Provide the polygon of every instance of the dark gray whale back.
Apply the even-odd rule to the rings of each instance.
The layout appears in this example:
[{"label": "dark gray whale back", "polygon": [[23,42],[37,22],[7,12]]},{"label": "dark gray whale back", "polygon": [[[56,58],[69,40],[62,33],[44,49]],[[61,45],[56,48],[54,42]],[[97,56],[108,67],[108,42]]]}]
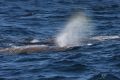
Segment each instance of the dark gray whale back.
[{"label": "dark gray whale back", "polygon": [[[53,40],[49,40],[47,41],[32,43],[24,43],[24,45],[20,46],[10,47],[6,48],[2,48],[0,49],[0,53],[13,53],[11,54],[20,53],[28,53],[35,52],[50,51],[63,51],[72,49],[79,48],[79,46],[78,46],[69,47],[65,46],[67,47],[60,47],[56,45],[55,44]],[[86,39],[82,42],[83,44],[83,45],[79,45],[82,46],[85,44],[93,43],[91,44],[93,44],[100,41],[111,40],[117,39],[120,40],[120,36],[97,36],[95,37],[91,37],[93,38]]]}]

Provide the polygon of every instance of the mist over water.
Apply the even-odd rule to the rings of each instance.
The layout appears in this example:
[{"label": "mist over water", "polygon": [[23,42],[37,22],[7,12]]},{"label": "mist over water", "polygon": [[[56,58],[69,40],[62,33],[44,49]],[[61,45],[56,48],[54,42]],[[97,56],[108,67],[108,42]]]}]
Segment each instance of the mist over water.
[{"label": "mist over water", "polygon": [[91,23],[90,18],[87,17],[87,15],[86,17],[84,13],[78,13],[74,15],[73,15],[67,23],[64,28],[65,29],[62,29],[58,35],[57,34],[56,41],[55,39],[57,45],[60,47],[68,47],[81,46],[79,45],[84,44],[82,42],[87,38],[91,36],[89,35],[92,35],[94,28]]}]

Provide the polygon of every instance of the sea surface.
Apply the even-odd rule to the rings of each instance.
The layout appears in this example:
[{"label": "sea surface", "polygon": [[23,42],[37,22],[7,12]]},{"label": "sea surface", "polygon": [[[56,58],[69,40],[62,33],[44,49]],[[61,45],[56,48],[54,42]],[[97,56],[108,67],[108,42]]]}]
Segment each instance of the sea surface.
[{"label": "sea surface", "polygon": [[[87,16],[89,16],[94,24],[95,28],[94,34],[95,36],[106,35],[120,35],[120,0],[0,0],[0,47],[3,48],[13,46],[25,41],[28,41],[32,39],[42,40],[52,38],[62,29],[64,28],[64,24],[68,21],[70,16],[77,12],[81,11],[85,12]],[[8,55],[0,54],[0,80],[120,80],[120,41],[118,40],[109,40],[105,41],[99,42],[93,45],[89,46],[84,46],[74,49],[66,51],[52,52],[42,52],[23,54]]]}]

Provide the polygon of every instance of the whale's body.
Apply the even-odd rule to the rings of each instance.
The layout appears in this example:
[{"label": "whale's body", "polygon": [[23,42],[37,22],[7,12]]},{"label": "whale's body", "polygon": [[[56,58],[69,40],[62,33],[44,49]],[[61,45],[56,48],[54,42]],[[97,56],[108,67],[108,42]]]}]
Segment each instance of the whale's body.
[{"label": "whale's body", "polygon": [[0,49],[0,53],[1,52],[14,53],[12,54],[17,53],[27,53],[36,52],[49,51],[61,51],[65,49],[66,48],[62,48],[55,46],[41,45],[23,45],[25,46],[20,46],[12,47],[8,48]]},{"label": "whale's body", "polygon": [[[1,48],[0,51],[0,53],[9,53],[13,54],[18,53],[29,53],[36,52],[40,52],[47,51],[45,52],[52,51],[63,51],[67,49],[71,49],[71,47],[66,47],[68,46],[62,47],[57,46],[59,45],[55,45],[55,43],[51,41],[52,42],[45,43],[44,42],[40,44],[34,43],[35,44],[31,43],[21,46],[17,46],[5,48]],[[97,37],[92,37],[83,41],[84,44],[89,44],[90,43],[94,44],[94,42],[109,40],[120,39],[120,36],[95,36]],[[72,46],[75,47],[77,46]],[[50,45],[48,44],[50,43]]]}]

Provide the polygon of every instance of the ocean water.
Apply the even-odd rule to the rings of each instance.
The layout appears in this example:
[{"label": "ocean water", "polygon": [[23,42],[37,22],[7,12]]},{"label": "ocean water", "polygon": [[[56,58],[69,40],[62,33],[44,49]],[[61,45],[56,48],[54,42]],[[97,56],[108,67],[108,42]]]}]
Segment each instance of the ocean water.
[{"label": "ocean water", "polygon": [[[94,33],[95,36],[106,35],[120,35],[120,0],[0,0],[0,46],[1,48],[6,47],[13,45],[13,46],[21,43],[21,42],[28,41],[32,39],[36,39],[41,40],[52,38],[62,29],[66,21],[68,21],[70,16],[76,12],[80,11],[84,11],[85,12],[87,16],[89,16],[94,24],[95,28]],[[24,54],[6,55],[0,54],[0,80],[120,80],[120,41],[118,40],[108,40],[106,41],[98,42],[93,45],[89,46],[84,46],[70,50],[66,51],[52,52],[41,52]]]}]

